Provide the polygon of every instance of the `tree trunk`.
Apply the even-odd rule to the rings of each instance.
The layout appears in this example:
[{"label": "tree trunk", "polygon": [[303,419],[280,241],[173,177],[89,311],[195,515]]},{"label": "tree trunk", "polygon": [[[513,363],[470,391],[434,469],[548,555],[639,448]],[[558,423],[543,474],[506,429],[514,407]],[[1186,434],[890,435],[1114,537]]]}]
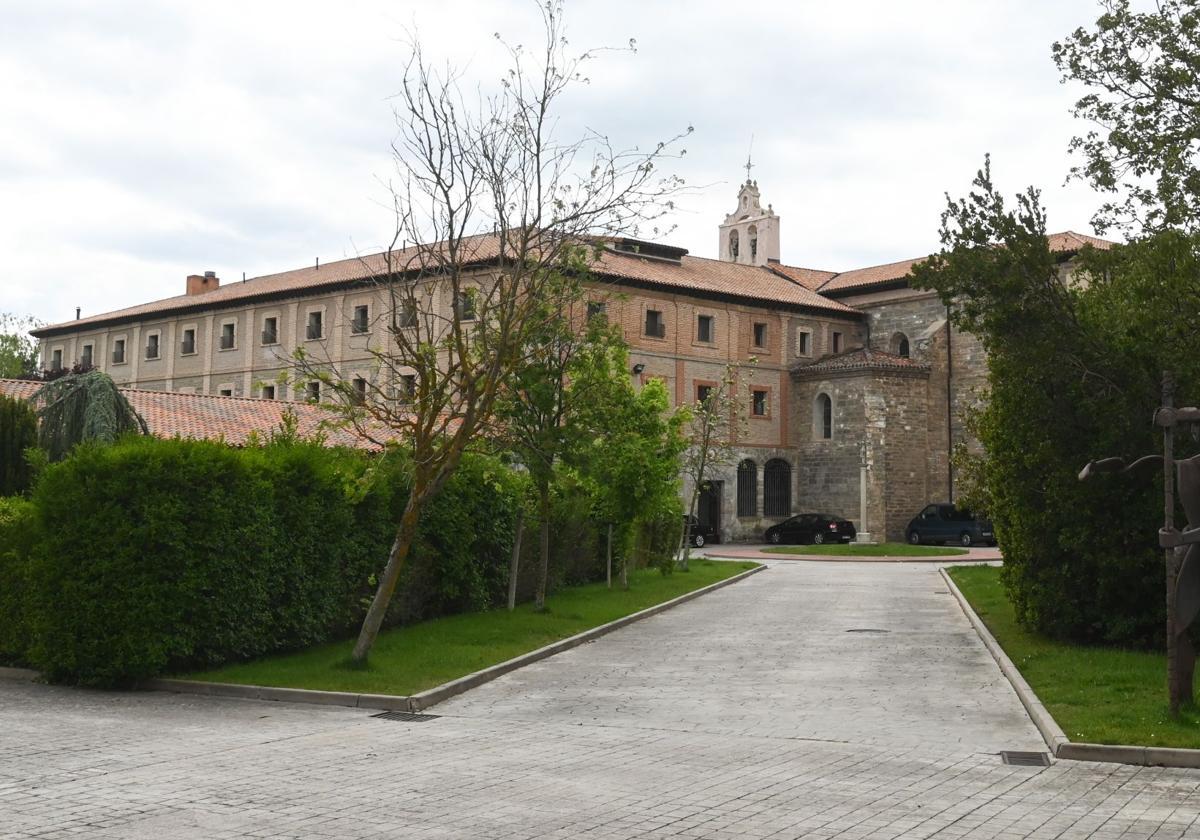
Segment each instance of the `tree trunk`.
[{"label": "tree trunk", "polygon": [[380,579],[378,587],[361,629],[351,657],[356,663],[365,663],[378,634],[403,567],[416,535],[421,506],[415,494],[410,495],[389,554],[389,559]]},{"label": "tree trunk", "polygon": [[613,526],[610,522],[607,527],[606,573],[607,588],[612,589],[612,536]]},{"label": "tree trunk", "polygon": [[509,611],[515,610],[517,586],[519,567],[519,561],[523,532],[524,509],[519,509],[516,521],[514,543],[511,559],[507,607]]},{"label": "tree trunk", "polygon": [[545,603],[548,580],[549,558],[550,508],[550,495],[548,482],[539,482],[538,488],[539,498],[540,529],[539,550],[539,573],[537,591],[535,601],[535,609],[540,611],[545,609]]},{"label": "tree trunk", "polygon": [[[628,550],[622,554],[621,560],[620,579],[622,590],[628,590],[628,562],[629,564]],[[627,549],[628,547],[628,538],[625,542]]]}]

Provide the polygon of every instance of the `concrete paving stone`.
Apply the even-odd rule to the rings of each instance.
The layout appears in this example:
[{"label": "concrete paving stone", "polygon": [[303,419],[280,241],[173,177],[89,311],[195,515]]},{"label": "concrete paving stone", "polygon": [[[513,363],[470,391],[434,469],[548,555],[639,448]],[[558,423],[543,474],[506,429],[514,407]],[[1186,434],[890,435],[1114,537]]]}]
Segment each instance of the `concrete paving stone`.
[{"label": "concrete paving stone", "polygon": [[0,838],[334,838],[827,838],[1200,838],[1200,771],[1064,761],[1042,768],[1005,767],[997,751],[1046,749],[1010,687],[930,565],[778,563],[762,574],[508,675],[433,708],[440,720],[420,724],[375,720],[368,710],[153,692],[134,694],[78,690],[0,679]]}]

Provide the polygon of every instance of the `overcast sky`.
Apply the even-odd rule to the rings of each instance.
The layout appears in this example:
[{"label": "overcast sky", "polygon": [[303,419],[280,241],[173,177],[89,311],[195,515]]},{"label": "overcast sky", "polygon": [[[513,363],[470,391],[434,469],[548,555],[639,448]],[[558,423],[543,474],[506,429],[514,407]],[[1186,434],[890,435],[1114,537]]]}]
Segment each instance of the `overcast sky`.
[{"label": "overcast sky", "polygon": [[[0,250],[5,256],[0,309],[52,322],[105,311],[182,293],[186,274],[214,270],[224,282],[368,252],[387,242],[391,221],[380,179],[390,175],[389,144],[395,132],[389,97],[399,86],[406,30],[417,28],[426,52],[466,67],[467,79],[490,84],[504,63],[494,32],[520,43],[536,43],[540,19],[531,0],[344,0],[340,2],[0,1]],[[1031,183],[1043,188],[1052,229],[1087,232],[1095,198],[1081,185],[1064,186],[1070,136],[1086,129],[1067,113],[1078,91],[1060,84],[1050,57],[1050,43],[1099,15],[1095,0],[894,0],[755,2],[692,0],[568,0],[568,35],[578,48],[637,42],[638,52],[607,55],[589,69],[593,84],[564,101],[563,124],[593,126],[623,145],[648,144],[695,126],[676,171],[691,184],[709,186],[684,200],[668,240],[700,256],[716,257],[718,223],[732,208],[753,134],[753,175],[781,218],[783,262],[839,271],[907,258],[936,250],[938,219],[947,191],[959,196],[989,151],[997,182],[1010,194]]]}]

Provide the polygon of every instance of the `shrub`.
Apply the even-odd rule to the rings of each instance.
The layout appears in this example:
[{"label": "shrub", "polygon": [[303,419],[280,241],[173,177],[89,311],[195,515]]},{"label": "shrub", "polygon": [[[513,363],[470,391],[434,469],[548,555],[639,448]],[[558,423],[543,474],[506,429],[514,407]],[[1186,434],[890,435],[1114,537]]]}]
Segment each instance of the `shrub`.
[{"label": "shrub", "polygon": [[[36,518],[44,527],[29,564],[28,620],[34,638],[27,657],[52,680],[120,686],[167,671],[207,666],[305,646],[351,633],[358,627],[374,585],[373,575],[383,566],[406,491],[404,465],[395,459],[372,466],[364,455],[300,443],[236,450],[211,442],[127,438],[111,446],[82,445],[69,459],[46,468],[33,496]],[[389,621],[412,621],[452,611],[484,608],[499,603],[504,594],[520,479],[489,458],[471,455],[429,508]],[[7,587],[8,571],[0,568],[0,586]],[[0,615],[10,628],[21,624]]]},{"label": "shrub", "polygon": [[29,551],[35,540],[34,526],[35,508],[31,502],[16,497],[0,498],[0,664],[9,665],[24,664],[30,641],[29,618],[27,608],[29,565]]},{"label": "shrub", "polygon": [[0,497],[24,493],[29,488],[31,473],[24,452],[37,444],[37,425],[35,412],[25,401],[0,394]]},{"label": "shrub", "polygon": [[[1077,475],[1086,462],[1115,455],[1130,459],[1161,451],[1161,435],[1152,425],[1163,370],[1173,371],[1179,383],[1176,404],[1194,405],[1200,398],[1200,237],[1163,233],[1105,251],[1084,248],[1072,283],[1046,241],[1044,215],[1033,192],[1022,197],[1016,210],[1006,211],[984,169],[969,200],[952,202],[944,218],[943,238],[948,250],[915,268],[916,286],[936,289],[954,312],[955,325],[979,337],[988,352],[988,401],[970,424],[988,453],[975,473],[1005,557],[1002,578],[1021,625],[1058,639],[1161,647],[1165,635],[1164,560],[1155,538],[1162,521],[1162,486],[1153,469],[1138,475],[1103,475],[1081,483]],[[1176,435],[1176,458],[1199,451],[1190,435]]]}]

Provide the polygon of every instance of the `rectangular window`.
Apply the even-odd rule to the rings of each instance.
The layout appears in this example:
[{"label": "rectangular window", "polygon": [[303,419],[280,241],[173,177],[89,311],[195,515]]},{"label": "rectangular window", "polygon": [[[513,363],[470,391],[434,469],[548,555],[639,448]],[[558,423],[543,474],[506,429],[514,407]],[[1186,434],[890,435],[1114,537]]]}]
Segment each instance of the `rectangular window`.
[{"label": "rectangular window", "polygon": [[646,311],[644,330],[644,334],[649,337],[661,338],[665,338],[665,324],[663,320],[663,312],[651,309]]},{"label": "rectangular window", "polygon": [[352,334],[363,334],[368,332],[369,313],[369,309],[367,305],[359,305],[354,307],[354,314],[351,325]]},{"label": "rectangular window", "polygon": [[797,355],[804,356],[810,355],[811,351],[811,333],[806,331],[799,331],[797,334]]},{"label": "rectangular window", "polygon": [[365,402],[367,394],[367,383],[365,379],[360,377],[355,377],[352,382],[354,391],[354,398],[355,402],[360,404]]},{"label": "rectangular window", "polygon": [[278,319],[275,317],[268,317],[264,319],[261,340],[262,345],[273,345],[278,343]]},{"label": "rectangular window", "polygon": [[401,376],[400,391],[400,395],[402,399],[409,400],[415,398],[417,391],[417,377],[413,374],[406,374]]},{"label": "rectangular window", "polygon": [[323,319],[322,312],[319,311],[309,312],[306,329],[306,340],[313,340],[321,339],[323,332]]},{"label": "rectangular window", "polygon": [[186,355],[194,354],[196,351],[195,339],[196,331],[193,327],[183,331],[181,342],[181,354]]},{"label": "rectangular window", "polygon": [[261,398],[273,400],[276,398],[276,387],[273,385],[263,385],[261,391]]},{"label": "rectangular window", "polygon": [[320,397],[320,381],[312,381],[307,384],[307,398],[312,401],[319,401]]},{"label": "rectangular window", "polygon": [[765,348],[767,343],[767,324],[757,322],[753,324],[753,346],[757,348]]},{"label": "rectangular window", "polygon": [[709,343],[713,342],[713,317],[708,315],[700,315],[697,319],[697,327],[696,338],[698,342]]},{"label": "rectangular window", "polygon": [[233,397],[233,390],[229,388],[224,388],[219,390],[219,395],[226,397]]},{"label": "rectangular window", "polygon": [[222,324],[220,342],[220,350],[226,350],[234,349],[236,345],[236,323],[231,322]]},{"label": "rectangular window", "polygon": [[150,334],[147,338],[147,343],[145,351],[145,359],[150,360],[159,359],[159,334]]},{"label": "rectangular window", "polygon": [[752,405],[751,409],[754,416],[763,417],[767,416],[768,398],[768,391],[756,389],[752,391]]},{"label": "rectangular window", "polygon": [[597,318],[603,319],[606,318],[606,302],[594,302],[590,301],[587,305],[587,320],[590,321]]},{"label": "rectangular window", "polygon": [[63,352],[61,349],[57,349],[52,352],[51,370],[56,372],[62,369],[62,360]]},{"label": "rectangular window", "polygon": [[837,353],[841,352],[842,346],[842,333],[836,331],[832,333],[832,352]]},{"label": "rectangular window", "polygon": [[462,321],[473,321],[476,317],[476,290],[472,289],[462,290],[456,294],[453,305],[455,316]]},{"label": "rectangular window", "polygon": [[115,364],[121,364],[125,362],[125,339],[118,339],[113,342],[112,361]]},{"label": "rectangular window", "polygon": [[93,364],[93,344],[83,344],[80,360],[80,363],[83,368],[91,368]]},{"label": "rectangular window", "polygon": [[707,403],[713,392],[713,386],[705,384],[696,386],[696,403],[703,404]]},{"label": "rectangular window", "polygon": [[415,302],[410,300],[402,303],[397,314],[397,326],[401,328],[409,328],[416,327],[418,322],[417,306]]}]

